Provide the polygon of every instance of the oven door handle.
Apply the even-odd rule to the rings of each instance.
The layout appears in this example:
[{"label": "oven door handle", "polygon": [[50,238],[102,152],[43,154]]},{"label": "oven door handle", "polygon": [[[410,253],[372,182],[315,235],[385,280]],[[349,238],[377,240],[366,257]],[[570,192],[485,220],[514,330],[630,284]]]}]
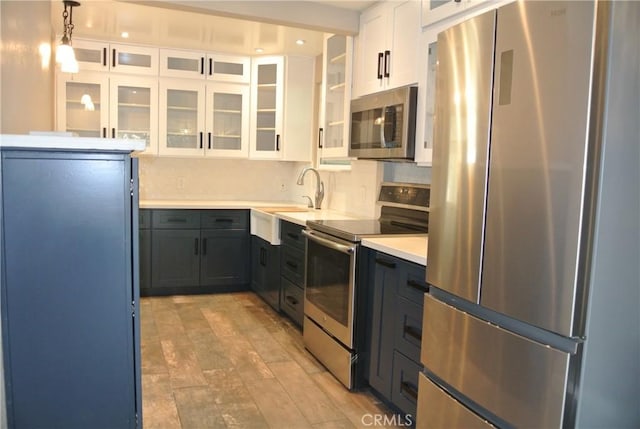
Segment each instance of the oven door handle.
[{"label": "oven door handle", "polygon": [[320,237],[313,232],[306,230],[302,230],[302,234],[308,238],[334,250],[347,254],[352,254],[356,251],[356,246],[350,246],[341,244],[325,238]]}]

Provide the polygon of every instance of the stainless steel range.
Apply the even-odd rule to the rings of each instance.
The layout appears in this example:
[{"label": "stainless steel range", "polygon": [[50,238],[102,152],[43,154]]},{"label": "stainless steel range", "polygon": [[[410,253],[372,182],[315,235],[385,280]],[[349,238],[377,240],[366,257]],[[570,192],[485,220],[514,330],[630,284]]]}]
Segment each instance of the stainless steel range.
[{"label": "stainless steel range", "polygon": [[363,345],[366,341],[366,290],[360,290],[367,287],[358,280],[364,278],[366,264],[361,263],[360,240],[366,237],[403,234],[408,235],[426,234],[428,230],[428,213],[430,190],[428,185],[382,183],[378,203],[382,206],[380,219],[331,220],[307,221],[307,229],[303,232],[307,238],[306,250],[305,295],[303,336],[306,348],[331,371],[334,376],[349,389],[357,389],[363,385]]}]

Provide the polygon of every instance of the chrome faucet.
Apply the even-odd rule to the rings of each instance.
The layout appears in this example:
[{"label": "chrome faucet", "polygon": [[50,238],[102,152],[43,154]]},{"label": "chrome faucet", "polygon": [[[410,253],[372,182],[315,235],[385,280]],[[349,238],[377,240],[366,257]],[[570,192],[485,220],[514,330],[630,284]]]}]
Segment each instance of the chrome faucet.
[{"label": "chrome faucet", "polygon": [[305,174],[309,171],[313,171],[316,176],[316,182],[315,205],[315,209],[320,209],[322,201],[324,197],[324,185],[317,170],[312,167],[307,167],[303,169],[298,177],[297,182],[298,185],[304,185],[304,178]]}]

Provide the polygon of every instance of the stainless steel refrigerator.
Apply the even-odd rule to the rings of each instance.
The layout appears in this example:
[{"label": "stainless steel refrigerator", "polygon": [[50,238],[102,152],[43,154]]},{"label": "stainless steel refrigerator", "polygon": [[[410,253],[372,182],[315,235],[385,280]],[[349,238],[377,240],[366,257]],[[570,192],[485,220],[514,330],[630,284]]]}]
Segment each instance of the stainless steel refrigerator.
[{"label": "stainless steel refrigerator", "polygon": [[640,427],[640,2],[520,1],[498,8],[442,32],[437,41],[436,98],[429,243],[426,280],[432,286],[425,296],[421,358],[425,371],[420,375],[417,423],[418,428],[435,427]]}]

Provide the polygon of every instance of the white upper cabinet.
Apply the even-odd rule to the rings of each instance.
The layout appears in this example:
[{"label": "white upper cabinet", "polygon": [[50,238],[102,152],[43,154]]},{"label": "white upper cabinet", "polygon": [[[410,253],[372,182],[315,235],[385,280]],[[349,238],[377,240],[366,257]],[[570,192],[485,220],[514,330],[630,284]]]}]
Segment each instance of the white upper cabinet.
[{"label": "white upper cabinet", "polygon": [[448,27],[456,24],[471,17],[513,1],[515,0],[421,0],[422,4],[422,8],[421,19],[423,27],[433,26],[435,23],[439,27],[441,31]]},{"label": "white upper cabinet", "polygon": [[91,72],[74,74],[57,73],[57,106],[56,110],[57,120],[57,130],[73,132],[83,137],[123,138],[127,139],[146,140],[146,149],[140,154],[151,155],[157,154],[158,142],[157,134],[158,128],[158,80],[150,77],[115,75]]},{"label": "white upper cabinet", "polygon": [[353,37],[341,35],[326,35],[324,43],[322,93],[321,108],[318,135],[318,151],[319,159],[348,158],[348,153],[350,125],[350,113]]},{"label": "white upper cabinet", "polygon": [[418,79],[417,67],[418,41],[420,34],[420,3],[414,0],[383,2],[367,9],[361,14],[357,54],[357,79],[355,88],[356,96],[359,96],[411,84],[417,83]]},{"label": "white upper cabinet", "polygon": [[159,155],[166,155],[192,157],[227,157],[244,158],[248,157],[249,137],[249,87],[245,85],[225,83],[208,83],[185,79],[161,78],[160,83],[160,135]]},{"label": "white upper cabinet", "polygon": [[218,54],[211,54],[195,51],[182,50],[160,49],[160,75],[164,77],[174,77],[204,79],[227,82],[242,83],[248,84],[250,81],[250,58],[245,56],[237,56]]},{"label": "white upper cabinet", "polygon": [[205,126],[205,87],[201,82],[181,79],[166,79],[162,78],[159,87],[160,122],[159,155],[190,156],[202,156],[204,152]]},{"label": "white upper cabinet", "polygon": [[74,53],[79,64],[80,71],[107,71],[133,74],[158,75],[159,52],[159,48],[110,43],[78,39],[74,39],[73,42]]},{"label": "white upper cabinet", "polygon": [[206,96],[206,119],[205,123],[207,131],[205,152],[206,156],[225,157],[247,157],[249,145],[249,86],[226,83],[220,83],[213,85],[207,85]]},{"label": "white upper cabinet", "polygon": [[252,65],[250,123],[251,136],[249,156],[254,159],[267,159],[310,162],[311,158],[313,110],[314,64],[314,57],[280,56],[253,58]]}]

